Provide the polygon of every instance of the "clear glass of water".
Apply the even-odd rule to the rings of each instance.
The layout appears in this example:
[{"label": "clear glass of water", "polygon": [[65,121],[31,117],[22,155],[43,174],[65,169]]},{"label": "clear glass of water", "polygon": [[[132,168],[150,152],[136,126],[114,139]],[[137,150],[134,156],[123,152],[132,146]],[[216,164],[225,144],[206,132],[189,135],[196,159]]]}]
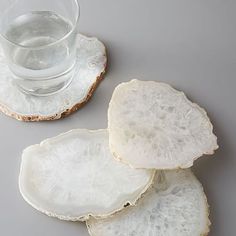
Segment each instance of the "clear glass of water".
[{"label": "clear glass of water", "polygon": [[0,38],[2,47],[9,67],[12,73],[13,81],[22,92],[37,96],[45,96],[53,94],[62,90],[68,86],[72,80],[74,75],[76,60],[76,44],[77,30],[79,15],[79,5],[77,0],[0,0]]}]

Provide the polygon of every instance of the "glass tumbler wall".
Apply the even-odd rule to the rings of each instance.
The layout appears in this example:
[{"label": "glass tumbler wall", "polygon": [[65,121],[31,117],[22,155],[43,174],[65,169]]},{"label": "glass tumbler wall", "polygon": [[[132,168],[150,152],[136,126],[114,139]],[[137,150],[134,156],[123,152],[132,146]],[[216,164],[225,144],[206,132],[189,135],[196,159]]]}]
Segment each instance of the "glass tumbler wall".
[{"label": "glass tumbler wall", "polygon": [[0,5],[0,25],[1,45],[3,50],[9,67],[12,73],[13,83],[19,87],[23,92],[34,95],[41,96],[50,95],[62,90],[69,85],[73,78],[76,61],[76,45],[77,27],[79,15],[79,6],[77,0],[1,0]]}]

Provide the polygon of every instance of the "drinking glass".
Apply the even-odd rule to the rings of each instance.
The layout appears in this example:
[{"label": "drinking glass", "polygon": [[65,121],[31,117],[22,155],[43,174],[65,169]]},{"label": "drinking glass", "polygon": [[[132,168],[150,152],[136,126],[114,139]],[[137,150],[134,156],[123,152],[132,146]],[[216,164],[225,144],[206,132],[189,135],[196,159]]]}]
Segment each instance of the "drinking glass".
[{"label": "drinking glass", "polygon": [[0,37],[1,43],[6,59],[8,65],[12,74],[13,81],[18,87],[22,91],[28,94],[39,96],[45,96],[50,95],[62,90],[69,85],[73,78],[75,69],[76,59],[76,44],[77,28],[79,16],[79,5],[77,0],[0,0]]}]

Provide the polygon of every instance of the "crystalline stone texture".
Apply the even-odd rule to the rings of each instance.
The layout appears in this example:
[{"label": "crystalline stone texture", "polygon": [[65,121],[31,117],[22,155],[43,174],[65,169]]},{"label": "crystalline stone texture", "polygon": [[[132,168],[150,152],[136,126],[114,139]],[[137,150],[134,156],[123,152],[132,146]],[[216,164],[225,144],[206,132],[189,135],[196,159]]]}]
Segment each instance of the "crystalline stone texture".
[{"label": "crystalline stone texture", "polygon": [[193,161],[204,154],[213,154],[214,150],[218,148],[216,136],[212,132],[213,128],[205,111],[196,104],[189,101],[184,94],[163,83],[133,80],[130,82],[121,84],[114,91],[110,104],[108,114],[108,123],[110,146],[113,153],[120,160],[136,168],[149,168],[164,169],[187,168],[193,165]]},{"label": "crystalline stone texture", "polygon": [[208,207],[204,193],[201,185],[191,172],[192,171],[188,170],[178,170],[164,171],[159,175],[156,176],[154,186],[140,199],[135,207],[130,207],[110,218],[99,220],[91,219],[86,222],[91,236],[102,236],[106,235],[113,236],[181,236],[198,236],[207,235],[209,230]]},{"label": "crystalline stone texture", "polygon": [[112,156],[109,149],[107,130],[92,131],[84,130],[75,130],[47,140],[38,145],[30,146],[23,152],[20,177],[20,190],[25,200],[35,208],[40,211],[45,213],[50,216],[54,216],[64,220],[86,220],[91,215],[98,217],[107,216],[123,208],[126,203],[133,205],[143,192],[151,185],[155,171],[133,169],[126,165],[118,162]]}]

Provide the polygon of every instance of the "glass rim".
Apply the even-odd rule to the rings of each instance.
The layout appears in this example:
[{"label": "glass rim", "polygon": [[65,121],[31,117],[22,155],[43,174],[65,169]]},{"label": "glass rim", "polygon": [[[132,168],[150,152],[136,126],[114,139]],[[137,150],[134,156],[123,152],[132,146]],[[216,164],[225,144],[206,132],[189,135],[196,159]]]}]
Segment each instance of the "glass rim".
[{"label": "glass rim", "polygon": [[76,14],[77,14],[76,18],[75,23],[70,31],[61,38],[55,41],[56,42],[49,43],[45,45],[33,47],[34,46],[25,46],[14,42],[10,40],[4,35],[0,32],[0,37],[1,37],[8,42],[13,45],[24,49],[38,50],[43,49],[49,47],[51,47],[63,41],[71,35],[76,29],[77,28],[80,16],[80,5],[78,0],[73,0],[76,4],[76,9],[77,7]]}]

